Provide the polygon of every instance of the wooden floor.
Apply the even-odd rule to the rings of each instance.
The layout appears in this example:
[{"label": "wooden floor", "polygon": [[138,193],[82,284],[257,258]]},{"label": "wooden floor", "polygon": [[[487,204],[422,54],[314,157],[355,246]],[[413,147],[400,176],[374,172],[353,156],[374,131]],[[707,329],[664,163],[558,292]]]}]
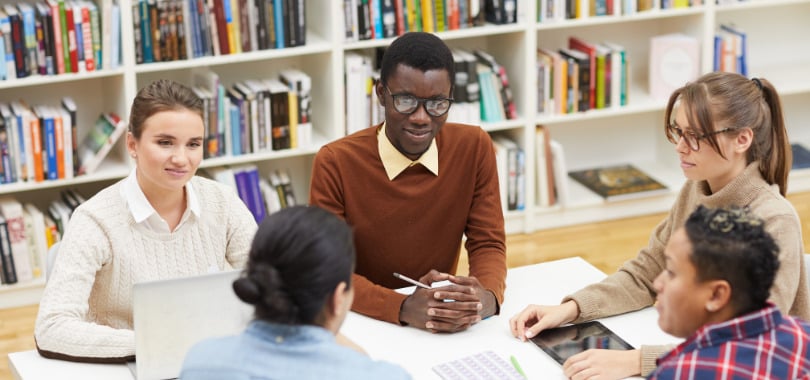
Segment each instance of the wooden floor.
[{"label": "wooden floor", "polygon": [[[646,216],[541,231],[531,234],[511,235],[507,237],[508,267],[514,267],[574,256],[582,257],[606,273],[612,273],[625,261],[635,256],[639,249],[645,245],[654,226],[663,219],[664,213]],[[0,310],[0,358],[6,358],[7,353],[33,349],[33,327],[37,309],[37,305],[25,307]],[[810,192],[792,195],[788,197],[797,209],[803,222],[803,234],[805,242],[805,253],[810,251]],[[7,360],[0,360],[0,380],[12,380]],[[459,268],[466,268],[466,258],[463,254]]]}]

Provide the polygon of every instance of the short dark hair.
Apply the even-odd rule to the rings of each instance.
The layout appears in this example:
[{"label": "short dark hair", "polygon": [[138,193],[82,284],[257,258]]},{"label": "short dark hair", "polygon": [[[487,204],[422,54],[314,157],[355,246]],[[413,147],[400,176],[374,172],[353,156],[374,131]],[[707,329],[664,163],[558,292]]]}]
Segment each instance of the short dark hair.
[{"label": "short dark hair", "polygon": [[726,280],[732,288],[731,302],[738,316],[764,307],[770,294],[770,290],[779,266],[778,256],[779,248],[772,237],[765,229],[764,221],[752,214],[749,208],[732,207],[728,208],[709,208],[700,205],[689,217],[686,223],[685,230],[692,246],[690,258],[696,269],[698,280],[703,281],[718,279]]},{"label": "short dark hair", "polygon": [[203,117],[203,101],[188,87],[180,83],[170,80],[164,79],[160,79],[152,82],[139,90],[132,104],[130,112],[129,130],[136,139],[140,139],[143,129],[143,124],[145,120],[157,113],[164,111],[187,109]]},{"label": "short dark hair", "polygon": [[383,54],[380,67],[380,78],[383,85],[387,85],[389,77],[396,71],[397,65],[402,64],[425,72],[431,70],[447,70],[452,90],[455,83],[455,73],[452,52],[440,38],[431,33],[419,32],[410,32],[402,35],[393,41]]},{"label": "short dark hair", "polygon": [[233,289],[240,299],[255,306],[256,319],[285,324],[316,324],[318,316],[339,283],[344,281],[350,288],[356,253],[351,228],[342,220],[333,214],[315,206],[294,206],[276,212],[266,217],[259,227],[252,244],[247,265],[241,277],[234,282]]}]

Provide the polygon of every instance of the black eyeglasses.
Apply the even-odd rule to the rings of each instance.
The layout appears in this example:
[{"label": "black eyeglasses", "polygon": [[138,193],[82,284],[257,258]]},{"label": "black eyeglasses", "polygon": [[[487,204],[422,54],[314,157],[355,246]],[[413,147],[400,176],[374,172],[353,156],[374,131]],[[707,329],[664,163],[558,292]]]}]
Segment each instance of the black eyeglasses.
[{"label": "black eyeglasses", "polygon": [[736,130],[733,128],[726,128],[718,130],[699,136],[691,132],[685,132],[680,128],[670,123],[667,127],[667,138],[671,143],[676,144],[683,138],[690,149],[696,152],[700,149],[699,141],[708,137],[718,134]]},{"label": "black eyeglasses", "polygon": [[422,103],[427,114],[433,117],[440,117],[447,113],[452,105],[453,99],[449,98],[431,98],[429,99],[419,98],[410,94],[393,94],[386,86],[385,88],[389,93],[393,100],[394,109],[401,114],[410,115],[415,112]]}]

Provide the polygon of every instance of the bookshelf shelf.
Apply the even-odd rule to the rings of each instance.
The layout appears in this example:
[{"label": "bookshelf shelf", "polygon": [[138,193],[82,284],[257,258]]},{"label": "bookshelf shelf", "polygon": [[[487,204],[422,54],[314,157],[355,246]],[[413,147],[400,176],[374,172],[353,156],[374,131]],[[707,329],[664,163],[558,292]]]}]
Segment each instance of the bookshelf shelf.
[{"label": "bookshelf shelf", "polygon": [[[662,124],[665,101],[652,99],[648,93],[649,37],[678,31],[697,38],[701,45],[701,73],[710,71],[713,37],[719,23],[733,22],[749,33],[750,75],[770,79],[781,93],[791,137],[810,145],[810,106],[810,50],[803,48],[810,44],[810,0],[755,0],[729,5],[715,5],[713,0],[704,0],[705,5],[684,9],[647,11],[625,16],[606,16],[549,23],[536,23],[537,0],[517,0],[518,19],[516,24],[486,26],[438,33],[453,48],[487,50],[506,68],[519,117],[513,120],[481,125],[488,133],[509,135],[526,152],[526,209],[504,213],[508,234],[668,211],[683,180],[672,145],[664,137]],[[264,176],[269,170],[286,169],[292,173],[293,187],[298,200],[307,200],[313,156],[323,144],[345,135],[345,108],[344,57],[350,52],[372,52],[375,48],[389,45],[393,38],[352,42],[344,42],[343,1],[305,0],[307,29],[305,46],[161,63],[136,64],[131,13],[133,0],[118,0],[122,11],[122,63],[121,68],[88,73],[18,79],[0,82],[0,101],[24,100],[30,104],[56,104],[65,95],[73,96],[79,107],[79,136],[84,136],[100,112],[114,111],[127,120],[129,107],[138,89],[152,80],[163,77],[190,84],[193,71],[210,67],[227,86],[241,80],[275,77],[282,69],[298,68],[312,77],[313,140],[310,147],[204,160],[200,168],[254,164]],[[625,46],[630,63],[629,105],[568,115],[538,114],[537,99],[536,48],[562,48],[571,35],[591,41],[610,41]],[[536,198],[535,125],[548,125],[551,137],[563,144],[568,171],[629,161],[669,186],[669,194],[609,203],[568,178],[569,202],[566,206],[540,207]],[[132,167],[121,142],[96,173],[67,180],[0,185],[0,195],[10,194],[43,207],[64,188],[79,188],[86,197],[128,174]],[[38,301],[43,281],[24,285],[0,286],[0,307]],[[810,169],[791,173],[789,191],[810,191]],[[761,22],[780,19],[779,23]]]}]

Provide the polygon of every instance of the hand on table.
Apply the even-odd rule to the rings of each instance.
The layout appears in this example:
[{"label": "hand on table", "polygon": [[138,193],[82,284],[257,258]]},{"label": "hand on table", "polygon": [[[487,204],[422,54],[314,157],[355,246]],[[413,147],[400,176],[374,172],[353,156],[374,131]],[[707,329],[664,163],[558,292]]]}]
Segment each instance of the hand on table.
[{"label": "hand on table", "polygon": [[529,305],[522,311],[511,318],[509,322],[511,331],[514,336],[522,341],[525,341],[535,336],[540,332],[546,329],[558,327],[575,319],[579,314],[579,310],[577,304],[572,300],[559,305],[552,306],[538,305]]},{"label": "hand on table", "polygon": [[493,294],[482,287],[478,280],[472,277],[458,277],[432,270],[427,274],[421,277],[419,281],[427,284],[447,280],[452,284],[431,289],[416,288],[415,292],[404,301],[400,313],[400,321],[411,326],[428,330],[432,332],[456,332],[465,330],[485,317],[494,314],[497,307],[497,303]]},{"label": "hand on table", "polygon": [[630,376],[639,375],[641,367],[641,356],[639,350],[619,350],[597,349],[591,349],[570,357],[564,363],[563,368],[565,376],[571,379],[576,380],[592,379],[605,380],[622,379]]}]

